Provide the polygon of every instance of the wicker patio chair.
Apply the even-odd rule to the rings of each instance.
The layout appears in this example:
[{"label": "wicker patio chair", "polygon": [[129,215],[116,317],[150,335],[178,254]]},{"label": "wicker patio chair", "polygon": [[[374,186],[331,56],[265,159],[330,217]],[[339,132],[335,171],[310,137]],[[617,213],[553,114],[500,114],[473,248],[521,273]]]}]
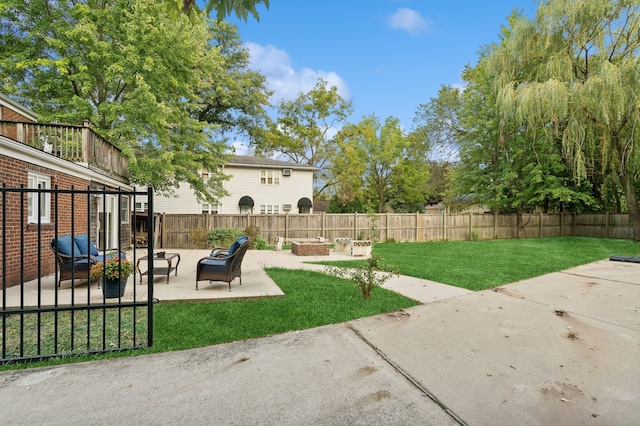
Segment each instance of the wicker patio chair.
[{"label": "wicker patio chair", "polygon": [[239,278],[241,286],[242,280],[241,263],[250,244],[248,240],[244,240],[236,250],[232,251],[231,248],[226,255],[208,256],[201,259],[197,262],[196,281],[196,290],[198,290],[198,282],[206,280],[211,282],[216,281],[227,282],[229,285],[229,291],[231,291],[231,283],[235,278]]}]

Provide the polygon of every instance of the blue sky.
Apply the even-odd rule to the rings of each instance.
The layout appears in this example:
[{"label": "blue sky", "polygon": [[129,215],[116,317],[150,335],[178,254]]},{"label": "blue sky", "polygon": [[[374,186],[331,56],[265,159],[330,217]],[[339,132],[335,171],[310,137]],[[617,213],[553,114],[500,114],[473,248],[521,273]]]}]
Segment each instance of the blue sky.
[{"label": "blue sky", "polygon": [[374,114],[383,122],[389,116],[397,117],[406,131],[410,131],[417,108],[436,96],[441,85],[462,85],[461,73],[466,65],[474,65],[477,61],[479,49],[483,46],[498,41],[501,28],[515,7],[532,16],[537,8],[538,0],[373,0],[369,1],[343,0],[306,1],[300,0],[270,0],[269,10],[259,5],[260,23],[251,18],[246,22],[229,19],[238,26],[239,35],[252,55],[252,67],[266,76],[270,89],[275,91],[273,102],[283,99],[292,100],[301,92],[309,91],[321,77],[337,87],[343,97],[352,101],[354,112],[349,121],[356,124],[364,116]]}]

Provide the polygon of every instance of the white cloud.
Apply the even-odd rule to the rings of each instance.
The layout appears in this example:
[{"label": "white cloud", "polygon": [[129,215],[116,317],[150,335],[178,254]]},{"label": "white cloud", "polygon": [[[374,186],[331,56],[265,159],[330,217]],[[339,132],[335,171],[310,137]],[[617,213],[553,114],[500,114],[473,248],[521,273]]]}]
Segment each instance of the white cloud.
[{"label": "white cloud", "polygon": [[456,83],[452,84],[452,87],[459,90],[460,93],[464,92],[466,90],[467,86],[467,84],[465,83]]},{"label": "white cloud", "polygon": [[419,12],[408,8],[400,8],[395,13],[390,16],[389,21],[390,26],[394,29],[403,30],[413,35],[416,35],[426,31],[429,29],[429,24],[428,20],[422,17]]},{"label": "white cloud", "polygon": [[313,88],[320,77],[328,82],[329,87],[336,86],[340,95],[345,99],[350,99],[350,93],[347,83],[336,73],[331,71],[313,70],[309,68],[305,68],[295,71],[291,65],[291,60],[288,53],[271,45],[265,46],[247,41],[244,46],[249,50],[251,57],[251,68],[257,70],[266,77],[269,89],[274,91],[272,99],[275,103],[284,100],[289,101],[294,99],[302,92],[307,92]]}]

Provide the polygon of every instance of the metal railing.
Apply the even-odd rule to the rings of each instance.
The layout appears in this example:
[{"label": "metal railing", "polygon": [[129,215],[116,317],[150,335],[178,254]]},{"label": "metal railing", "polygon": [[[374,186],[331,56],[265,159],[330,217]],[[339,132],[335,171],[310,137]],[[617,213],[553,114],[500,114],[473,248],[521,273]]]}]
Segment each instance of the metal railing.
[{"label": "metal railing", "polygon": [[[60,357],[101,353],[145,348],[153,346],[153,267],[149,273],[147,286],[135,285],[135,276],[129,277],[128,292],[115,298],[108,298],[102,290],[104,283],[91,281],[89,267],[72,269],[70,279],[58,282],[62,266],[57,260],[58,248],[50,242],[64,236],[77,237],[83,234],[92,235],[92,222],[100,213],[106,218],[106,196],[116,196],[119,201],[123,197],[144,198],[152,207],[152,191],[134,192],[115,190],[79,190],[8,188],[4,183],[0,189],[1,220],[0,269],[1,290],[0,313],[0,364],[31,361]],[[38,218],[38,223],[27,223],[27,206],[30,195],[49,201],[52,209],[49,224]],[[121,243],[122,222],[118,216],[118,252],[123,252],[134,265],[138,256],[136,249]],[[37,267],[37,279],[25,280],[27,269]],[[20,277],[18,284],[9,287],[9,276],[15,277],[17,273]],[[106,222],[100,231],[102,239],[110,231]],[[77,263],[88,262],[88,257],[73,259]],[[75,245],[70,256],[79,256]],[[153,251],[153,238],[147,250]],[[95,211],[96,206],[101,206],[103,211]],[[72,211],[68,218],[63,211]],[[123,205],[118,201],[118,213]]]}]

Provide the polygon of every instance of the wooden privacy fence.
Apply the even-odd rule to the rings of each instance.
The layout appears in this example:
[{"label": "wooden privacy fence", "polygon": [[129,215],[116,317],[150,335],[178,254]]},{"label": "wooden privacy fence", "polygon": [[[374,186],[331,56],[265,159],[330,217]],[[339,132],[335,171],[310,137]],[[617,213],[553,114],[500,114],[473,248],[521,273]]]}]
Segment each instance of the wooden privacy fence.
[{"label": "wooden privacy fence", "polygon": [[[272,215],[240,214],[232,215],[200,214],[192,215],[160,214],[160,248],[197,248],[197,243],[190,237],[189,232],[196,229],[233,228],[244,229],[251,225],[260,229],[260,234],[274,245],[277,237],[294,238],[308,238],[323,237],[332,242],[337,238],[370,239],[372,216],[365,214],[290,214]],[[399,214],[387,213],[374,215],[380,241],[394,240],[400,242],[420,242],[444,240],[507,239],[518,237],[516,215],[498,214],[475,214],[471,213],[450,215],[414,214]],[[632,239],[633,233],[627,214],[550,214],[534,213],[523,217],[523,237],[530,238],[561,236],[583,236],[607,238]]]}]

